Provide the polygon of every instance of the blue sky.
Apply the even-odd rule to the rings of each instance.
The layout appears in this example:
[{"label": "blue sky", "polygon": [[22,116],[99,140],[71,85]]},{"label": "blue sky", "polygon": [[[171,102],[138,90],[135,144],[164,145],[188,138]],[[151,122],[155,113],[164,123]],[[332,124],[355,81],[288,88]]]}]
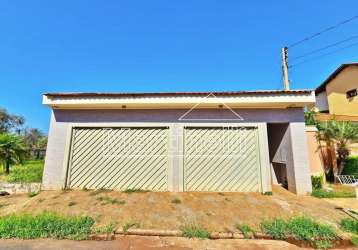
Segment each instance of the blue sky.
[{"label": "blue sky", "polygon": [[[335,0],[295,1],[257,1],[221,0],[167,1],[163,0],[141,1],[94,1],[70,0],[53,1],[1,0],[0,5],[0,105],[13,113],[20,114],[26,118],[28,126],[39,128],[47,133],[49,120],[50,110],[41,104],[41,94],[45,92],[74,91],[156,92],[161,91],[208,91],[270,89],[282,88],[280,61],[280,47],[293,43],[322,29],[358,14],[358,2],[354,0],[344,2]],[[339,65],[345,62],[358,61],[358,45],[331,55],[302,64],[290,70],[291,88],[314,88],[323,80]],[[358,34],[358,19],[350,23],[293,48],[289,50],[289,59],[307,52]],[[358,41],[356,39],[321,53],[323,54]]]}]

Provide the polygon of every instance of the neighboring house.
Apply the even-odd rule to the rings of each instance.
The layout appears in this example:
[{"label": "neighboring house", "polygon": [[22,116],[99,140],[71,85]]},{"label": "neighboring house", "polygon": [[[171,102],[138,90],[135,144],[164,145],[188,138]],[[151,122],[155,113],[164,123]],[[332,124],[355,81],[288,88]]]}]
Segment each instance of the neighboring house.
[{"label": "neighboring house", "polygon": [[343,120],[358,121],[358,94],[357,96],[358,88],[358,63],[346,63],[348,64],[343,64],[338,68],[315,90],[316,98],[316,106],[315,104],[316,111],[327,114],[326,116],[324,115],[318,116],[324,119],[335,116],[337,120]]},{"label": "neighboring house", "polygon": [[131,188],[159,191],[210,191],[271,192],[272,183],[281,183],[288,186],[289,190],[298,194],[305,194],[312,191],[308,161],[304,117],[303,113],[304,107],[315,102],[314,92],[310,90],[269,90],[261,91],[170,93],[49,93],[43,95],[43,103],[52,108],[43,182],[43,189],[78,188],[101,188],[123,190]]}]

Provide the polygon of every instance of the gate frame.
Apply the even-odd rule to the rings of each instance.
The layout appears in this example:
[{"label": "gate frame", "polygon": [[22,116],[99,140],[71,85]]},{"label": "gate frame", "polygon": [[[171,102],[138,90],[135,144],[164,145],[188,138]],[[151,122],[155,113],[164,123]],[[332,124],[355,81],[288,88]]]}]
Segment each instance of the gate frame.
[{"label": "gate frame", "polygon": [[167,173],[168,175],[168,192],[184,192],[184,127],[252,127],[257,128],[257,134],[259,157],[258,156],[259,164],[260,177],[259,184],[259,191],[263,193],[272,191],[272,183],[267,132],[267,124],[263,122],[255,123],[233,122],[178,122],[114,122],[82,123],[69,123],[66,141],[63,169],[63,188],[65,189],[69,188],[70,168],[70,160],[72,156],[72,142],[73,130],[77,128],[119,128],[123,127],[132,128],[168,128],[168,159]]}]

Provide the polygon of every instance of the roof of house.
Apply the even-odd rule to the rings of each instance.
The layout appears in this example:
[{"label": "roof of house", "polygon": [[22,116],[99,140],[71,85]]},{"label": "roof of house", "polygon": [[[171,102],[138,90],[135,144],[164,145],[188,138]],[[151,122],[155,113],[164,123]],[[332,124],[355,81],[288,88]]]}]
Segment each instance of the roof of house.
[{"label": "roof of house", "polygon": [[309,94],[313,91],[309,89],[302,89],[300,90],[265,90],[243,91],[222,91],[216,92],[218,91],[210,92],[134,92],[130,93],[126,92],[73,92],[51,93],[45,93],[44,95],[48,97],[139,97],[162,96],[206,96],[210,95],[219,96],[231,96],[246,95],[269,94],[288,94],[286,95],[295,94]]},{"label": "roof of house", "polygon": [[317,94],[321,92],[325,91],[325,89],[326,85],[338,75],[341,71],[350,66],[358,66],[358,62],[354,62],[350,63],[346,63],[341,65],[330,75],[329,76],[323,83],[316,88],[315,93]]},{"label": "roof of house", "polygon": [[277,107],[281,108],[294,107],[303,107],[315,102],[314,90],[291,90],[287,91],[281,90],[257,90],[255,91],[236,91],[214,92],[163,92],[141,93],[49,93],[44,94],[43,99],[43,103],[53,108],[87,108],[91,109],[104,108],[130,108],[134,109],[145,108],[189,108],[196,104],[200,103],[201,107],[210,108],[216,107],[220,104],[228,104],[232,107]]}]

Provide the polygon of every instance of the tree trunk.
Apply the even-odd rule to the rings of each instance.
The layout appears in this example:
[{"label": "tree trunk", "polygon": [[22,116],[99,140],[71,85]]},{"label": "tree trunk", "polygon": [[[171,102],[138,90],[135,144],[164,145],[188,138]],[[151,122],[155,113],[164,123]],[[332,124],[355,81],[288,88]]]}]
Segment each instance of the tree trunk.
[{"label": "tree trunk", "polygon": [[38,149],[36,149],[36,158],[37,160],[40,159],[40,150]]},{"label": "tree trunk", "polygon": [[10,172],[10,162],[11,161],[7,160],[5,162],[5,173],[8,175]]}]

